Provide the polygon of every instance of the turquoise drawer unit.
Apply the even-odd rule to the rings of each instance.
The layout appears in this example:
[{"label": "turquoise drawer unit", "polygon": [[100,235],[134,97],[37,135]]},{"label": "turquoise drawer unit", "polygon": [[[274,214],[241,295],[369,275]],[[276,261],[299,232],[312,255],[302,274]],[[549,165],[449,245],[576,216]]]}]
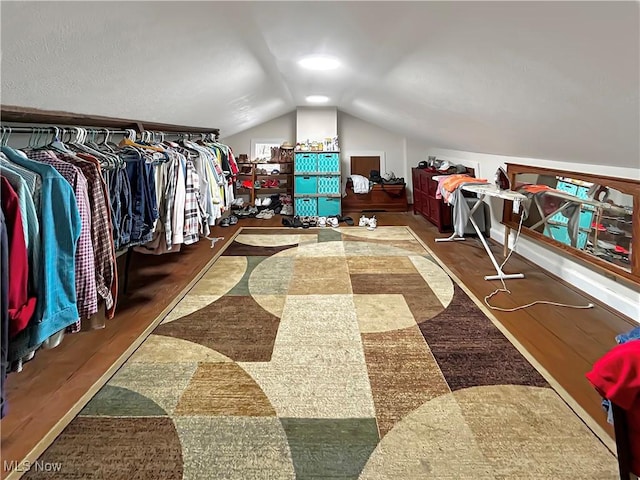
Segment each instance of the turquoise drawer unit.
[{"label": "turquoise drawer unit", "polygon": [[317,159],[318,165],[317,170],[320,172],[326,172],[335,173],[340,172],[340,160],[339,153],[317,153]]},{"label": "turquoise drawer unit", "polygon": [[308,175],[296,175],[294,182],[294,194],[298,195],[303,194],[318,194],[318,182],[316,176]]},{"label": "turquoise drawer unit", "polygon": [[295,210],[295,215],[302,216],[318,216],[318,198],[295,198],[295,204],[294,202]]},{"label": "turquoise drawer unit", "polygon": [[[567,245],[571,245],[571,241],[568,230],[567,226],[554,225],[549,227],[550,234],[553,239],[559,242]],[[581,250],[585,248],[588,236],[586,232],[580,231],[578,233],[577,243],[576,247]]]},{"label": "turquoise drawer unit", "polygon": [[318,160],[317,153],[305,152],[296,152],[294,158],[294,173],[301,172],[316,172],[318,165]]},{"label": "turquoise drawer unit", "polygon": [[340,176],[335,175],[333,176],[317,176],[317,190],[319,194],[340,194]]},{"label": "turquoise drawer unit", "polygon": [[341,197],[318,197],[318,216],[333,216],[340,215],[341,211]]}]

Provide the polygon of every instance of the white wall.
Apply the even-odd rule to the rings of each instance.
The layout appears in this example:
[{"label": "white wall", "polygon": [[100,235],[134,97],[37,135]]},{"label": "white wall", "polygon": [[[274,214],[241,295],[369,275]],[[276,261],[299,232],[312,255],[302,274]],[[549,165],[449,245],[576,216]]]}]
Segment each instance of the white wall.
[{"label": "white wall", "polygon": [[350,156],[381,156],[381,173],[393,172],[398,177],[402,177],[406,180],[411,171],[407,169],[406,141],[404,136],[384,129],[343,112],[339,112],[338,119],[338,126],[341,151],[342,168],[345,180],[350,171]]},{"label": "white wall", "polygon": [[[220,141],[224,144],[229,145],[232,149],[236,157],[240,154],[247,154],[251,159],[251,139],[283,139],[295,144],[296,124],[296,112],[293,111],[286,114],[234,135],[226,137],[221,136]],[[224,131],[220,133],[224,136]]]},{"label": "white wall", "polygon": [[420,161],[426,161],[428,156],[428,151],[432,148],[428,144],[421,140],[412,138],[407,138],[405,142],[406,143],[407,175],[405,179],[407,184],[408,198],[409,203],[413,203],[413,188],[411,174],[411,168],[417,167]]},{"label": "white wall", "polygon": [[337,109],[334,107],[298,107],[297,111],[296,134],[296,142],[303,142],[307,140],[314,141],[324,141],[325,138],[334,138],[338,133],[338,124]]},{"label": "white wall", "polygon": [[[515,251],[575,286],[640,323],[640,291],[601,274],[558,253],[556,249],[542,245],[521,235],[517,243]],[[566,164],[562,162],[544,159],[514,157],[475,153],[444,149],[432,148],[428,150],[428,155],[436,155],[437,158],[476,167],[476,176],[492,182],[498,166],[505,167],[506,162],[528,165],[625,178],[640,179],[640,169],[582,164]],[[492,197],[489,203],[491,211],[491,237],[500,243],[504,243],[504,228],[501,223],[503,201]],[[514,231],[508,241],[513,245]]]}]

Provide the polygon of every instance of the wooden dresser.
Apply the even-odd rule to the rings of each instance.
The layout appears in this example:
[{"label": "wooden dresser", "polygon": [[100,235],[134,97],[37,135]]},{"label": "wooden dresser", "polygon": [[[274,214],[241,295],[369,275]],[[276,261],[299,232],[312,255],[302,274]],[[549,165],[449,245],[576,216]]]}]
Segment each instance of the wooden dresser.
[{"label": "wooden dresser", "polygon": [[444,202],[444,200],[436,198],[437,181],[433,180],[432,177],[441,173],[434,170],[412,168],[413,192],[413,210],[414,214],[421,214],[428,220],[438,227],[440,233],[451,231],[453,227],[452,218],[452,207]]}]

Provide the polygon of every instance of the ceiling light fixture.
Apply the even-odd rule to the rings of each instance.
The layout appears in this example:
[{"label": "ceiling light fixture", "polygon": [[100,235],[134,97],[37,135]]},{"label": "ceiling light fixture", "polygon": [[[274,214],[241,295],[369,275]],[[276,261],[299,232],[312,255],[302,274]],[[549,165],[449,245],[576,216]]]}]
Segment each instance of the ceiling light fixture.
[{"label": "ceiling light fixture", "polygon": [[332,70],[337,68],[340,64],[339,60],[334,57],[321,55],[313,55],[305,57],[298,61],[298,64],[302,67],[311,70]]},{"label": "ceiling light fixture", "polygon": [[307,102],[312,103],[326,103],[330,100],[327,96],[321,95],[310,95],[305,98]]}]

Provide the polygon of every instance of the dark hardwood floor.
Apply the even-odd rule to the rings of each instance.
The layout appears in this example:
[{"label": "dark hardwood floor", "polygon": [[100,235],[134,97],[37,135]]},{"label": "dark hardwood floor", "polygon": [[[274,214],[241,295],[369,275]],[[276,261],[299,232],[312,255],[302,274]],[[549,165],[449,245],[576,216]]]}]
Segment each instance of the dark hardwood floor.
[{"label": "dark hardwood floor", "polygon": [[[133,254],[128,293],[120,296],[116,317],[107,323],[106,328],[67,336],[58,348],[38,352],[34,360],[26,364],[22,372],[9,375],[7,382],[9,408],[7,416],[0,422],[2,461],[34,460],[126,359],[160,319],[179,299],[205,267],[232,237],[240,226],[280,226],[281,217],[277,216],[270,220],[244,219],[236,226],[225,228],[216,227],[211,235],[225,237],[211,248],[211,242],[204,240],[177,253],[159,257]],[[541,299],[573,304],[595,303],[596,307],[589,310],[576,310],[547,306],[537,306],[512,313],[492,312],[502,329],[515,339],[542,368],[568,393],[578,410],[582,409],[611,437],[612,432],[600,407],[600,399],[584,376],[594,361],[615,345],[614,336],[631,328],[635,323],[524,260],[514,254],[504,270],[525,273],[526,279],[507,281],[513,295],[497,297],[493,302],[507,308]],[[376,215],[380,225],[408,225],[439,258],[450,272],[461,280],[469,291],[480,300],[496,288],[499,282],[486,282],[482,276],[492,273],[493,268],[480,242],[472,238],[464,242],[436,243],[434,239],[442,236],[435,227],[421,217],[408,213],[381,213]],[[502,259],[502,247],[496,244],[492,248],[498,259]],[[3,468],[0,478],[8,478],[8,472]],[[355,213],[351,216],[357,221],[359,214]]]}]

